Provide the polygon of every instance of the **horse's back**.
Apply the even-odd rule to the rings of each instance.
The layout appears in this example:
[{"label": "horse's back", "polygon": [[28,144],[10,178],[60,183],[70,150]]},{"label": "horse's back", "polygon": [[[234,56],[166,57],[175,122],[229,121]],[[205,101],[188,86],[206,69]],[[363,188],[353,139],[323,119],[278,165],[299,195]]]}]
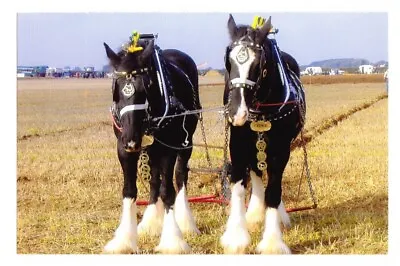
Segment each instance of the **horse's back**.
[{"label": "horse's back", "polygon": [[175,49],[167,49],[162,51],[162,56],[167,62],[167,66],[172,82],[174,93],[177,98],[181,101],[185,108],[193,110],[201,107],[198,90],[198,76],[197,67],[194,61],[190,56],[183,52]]},{"label": "horse's back", "polygon": [[180,68],[190,79],[193,84],[197,89],[198,86],[198,76],[197,67],[194,61],[190,56],[183,52],[179,50],[175,49],[166,49],[162,51],[162,55],[170,62],[174,64]]}]

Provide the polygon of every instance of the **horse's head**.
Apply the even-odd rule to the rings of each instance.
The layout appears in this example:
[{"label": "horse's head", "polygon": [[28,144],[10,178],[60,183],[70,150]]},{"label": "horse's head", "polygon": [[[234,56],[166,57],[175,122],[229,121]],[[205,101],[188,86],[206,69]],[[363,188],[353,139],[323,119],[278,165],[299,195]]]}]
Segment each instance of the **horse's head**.
[{"label": "horse's head", "polygon": [[271,16],[262,26],[258,27],[254,25],[252,27],[239,25],[237,26],[231,14],[228,21],[228,27],[231,43],[227,48],[225,57],[226,79],[226,86],[229,92],[227,107],[228,111],[228,117],[233,126],[240,126],[244,125],[248,118],[249,112],[249,107],[252,103],[257,89],[262,78],[266,76],[266,59],[267,53],[265,49],[270,49],[264,45],[266,38],[272,27],[271,22]]},{"label": "horse's head", "polygon": [[151,64],[151,56],[154,51],[154,42],[151,41],[147,44],[141,44],[146,47],[136,46],[136,49],[126,49],[116,53],[105,43],[104,44],[107,56],[114,69],[114,76],[112,88],[114,114],[122,128],[121,133],[121,139],[124,149],[128,152],[135,152],[140,150],[142,137],[145,129],[144,125],[148,104],[146,97],[146,92],[151,84],[150,70]]}]

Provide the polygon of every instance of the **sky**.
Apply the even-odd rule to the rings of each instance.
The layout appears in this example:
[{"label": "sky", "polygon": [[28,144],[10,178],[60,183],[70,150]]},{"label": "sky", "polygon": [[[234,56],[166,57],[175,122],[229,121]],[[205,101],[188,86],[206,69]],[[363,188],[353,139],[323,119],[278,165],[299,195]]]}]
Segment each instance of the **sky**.
[{"label": "sky", "polygon": [[[117,51],[135,29],[141,33],[158,33],[157,43],[162,49],[173,48],[181,50],[190,55],[198,65],[207,62],[207,67],[218,68],[223,68],[225,48],[229,43],[227,23],[230,12],[156,12],[73,12],[63,13],[59,12],[17,12],[17,65],[46,65],[54,67],[77,66],[94,66],[98,70],[108,63],[103,44],[104,41]],[[337,58],[359,58],[366,59],[374,63],[380,60],[388,61],[388,14],[384,12],[332,12],[322,11],[320,12],[231,12],[237,24],[251,24],[254,15],[259,15],[265,17],[272,16],[272,25],[280,30],[276,37],[280,49],[293,55],[300,65],[307,65],[314,61]]]}]

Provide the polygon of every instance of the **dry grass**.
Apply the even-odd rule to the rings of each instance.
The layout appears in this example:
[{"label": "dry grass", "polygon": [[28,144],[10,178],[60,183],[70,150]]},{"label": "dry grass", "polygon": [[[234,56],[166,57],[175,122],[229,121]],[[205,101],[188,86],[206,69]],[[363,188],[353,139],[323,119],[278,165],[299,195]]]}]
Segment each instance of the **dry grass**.
[{"label": "dry grass", "polygon": [[[118,223],[121,207],[122,175],[116,154],[115,139],[111,127],[108,110],[110,103],[110,80],[28,80],[18,80],[17,159],[17,253],[75,254],[100,253],[105,243],[111,238]],[[306,129],[313,137],[308,146],[310,168],[319,203],[317,210],[291,213],[293,227],[283,235],[293,253],[310,254],[384,254],[388,251],[387,186],[387,100],[383,99],[372,105],[361,108],[336,124],[330,119],[380,97],[384,91],[384,83],[367,84],[307,85],[308,111]],[[187,238],[195,254],[221,254],[222,250],[218,242],[223,232],[227,217],[222,206],[215,204],[191,204],[201,235]],[[301,169],[302,155],[301,150],[295,149],[292,155],[284,177],[284,198],[287,208],[311,204],[305,181],[302,184],[300,198],[296,198]],[[223,122],[218,113],[204,113],[206,133],[209,144],[223,145]],[[190,173],[189,195],[213,194],[215,189],[212,175],[201,175]],[[200,95],[204,108],[221,106],[222,86],[203,86]],[[191,166],[206,166],[204,150],[196,147],[191,162]],[[149,238],[138,241],[143,253],[152,253],[158,239]],[[261,236],[261,230],[252,233],[252,243],[248,251],[252,253]],[[222,164],[222,152],[212,150],[213,166]],[[139,198],[147,197],[144,188],[139,183]],[[328,125],[318,134],[312,130],[324,123]],[[196,143],[201,143],[202,139],[199,129],[195,137]],[[139,221],[145,208],[139,207]]]}]

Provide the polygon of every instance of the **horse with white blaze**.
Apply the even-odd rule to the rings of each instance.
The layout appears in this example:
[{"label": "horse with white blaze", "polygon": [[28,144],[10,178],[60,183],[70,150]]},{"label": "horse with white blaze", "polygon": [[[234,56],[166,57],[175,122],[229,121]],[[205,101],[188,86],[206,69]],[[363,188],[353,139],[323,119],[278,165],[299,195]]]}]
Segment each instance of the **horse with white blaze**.
[{"label": "horse with white blaze", "polygon": [[[265,254],[285,254],[290,253],[290,249],[284,242],[282,237],[281,224],[289,228],[290,220],[282,200],[282,179],[284,170],[289,160],[291,143],[297,136],[304,125],[305,113],[305,100],[303,88],[299,79],[300,75],[299,67],[295,59],[287,53],[280,51],[274,38],[276,33],[271,24],[271,16],[267,21],[260,17],[255,17],[252,26],[242,25],[237,26],[231,14],[228,21],[228,29],[231,41],[230,45],[226,48],[225,63],[226,71],[224,97],[223,102],[226,107],[230,129],[229,149],[231,157],[232,169],[230,180],[231,184],[230,214],[226,225],[226,229],[220,240],[225,253],[244,253],[250,242],[249,230],[255,227],[261,227],[264,221],[264,231],[261,242],[257,246],[257,252]],[[245,198],[245,193],[251,178],[251,197],[246,211]],[[262,178],[263,174],[267,174],[268,180],[265,190]]]}]

